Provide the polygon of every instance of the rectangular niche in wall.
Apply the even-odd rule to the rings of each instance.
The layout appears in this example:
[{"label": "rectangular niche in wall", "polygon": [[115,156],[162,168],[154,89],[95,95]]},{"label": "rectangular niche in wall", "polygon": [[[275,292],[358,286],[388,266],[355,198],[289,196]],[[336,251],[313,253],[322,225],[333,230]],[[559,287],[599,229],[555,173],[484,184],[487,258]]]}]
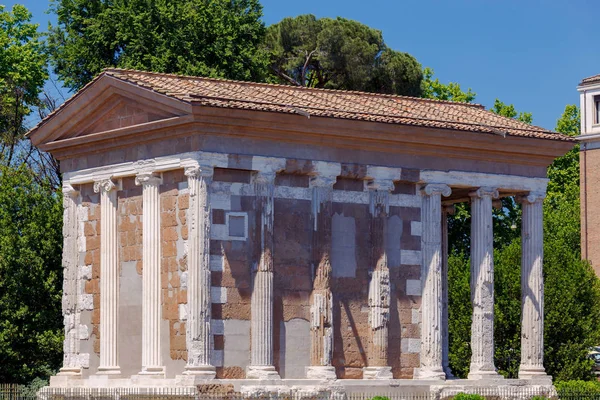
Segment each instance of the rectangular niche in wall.
[{"label": "rectangular niche in wall", "polygon": [[247,213],[243,212],[228,212],[226,215],[226,227],[229,238],[229,240],[246,240],[248,235],[248,226]]}]

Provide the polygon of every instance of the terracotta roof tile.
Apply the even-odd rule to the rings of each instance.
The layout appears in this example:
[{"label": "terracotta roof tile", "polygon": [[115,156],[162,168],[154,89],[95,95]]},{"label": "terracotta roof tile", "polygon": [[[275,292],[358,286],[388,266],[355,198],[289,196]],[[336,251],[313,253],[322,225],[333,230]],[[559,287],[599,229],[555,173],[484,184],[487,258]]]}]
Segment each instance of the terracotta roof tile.
[{"label": "terracotta roof tile", "polygon": [[593,83],[597,83],[600,82],[600,74],[592,76],[583,79],[580,84],[580,85],[584,85]]},{"label": "terracotta roof tile", "polygon": [[[566,141],[574,141],[570,137],[495,114],[486,110],[481,105],[399,96],[347,91],[306,88],[282,85],[256,83],[197,77],[193,77],[119,69],[108,69],[101,73],[169,96],[187,102],[213,107],[254,110],[376,122],[437,128]],[[50,117],[49,115],[38,127]]]}]

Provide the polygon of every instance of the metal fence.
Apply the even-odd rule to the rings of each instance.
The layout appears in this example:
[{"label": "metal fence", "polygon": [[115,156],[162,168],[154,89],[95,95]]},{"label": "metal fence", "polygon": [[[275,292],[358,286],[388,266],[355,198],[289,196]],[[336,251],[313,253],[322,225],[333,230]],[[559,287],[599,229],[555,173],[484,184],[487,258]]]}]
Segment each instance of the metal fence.
[{"label": "metal fence", "polygon": [[293,391],[286,393],[265,391],[259,394],[247,394],[233,391],[227,392],[218,391],[214,392],[201,390],[192,387],[170,388],[163,387],[149,388],[50,388],[46,387],[36,392],[24,385],[0,385],[0,400],[107,400],[111,399],[124,400],[369,400],[380,397],[374,400],[451,400],[460,393],[476,394],[488,400],[539,400],[543,399],[570,400],[600,400],[600,392],[583,391],[550,391],[546,388],[538,387],[503,386],[497,387],[455,387],[447,386],[440,390],[415,392],[397,390],[386,392],[375,392],[367,393],[359,392]]}]

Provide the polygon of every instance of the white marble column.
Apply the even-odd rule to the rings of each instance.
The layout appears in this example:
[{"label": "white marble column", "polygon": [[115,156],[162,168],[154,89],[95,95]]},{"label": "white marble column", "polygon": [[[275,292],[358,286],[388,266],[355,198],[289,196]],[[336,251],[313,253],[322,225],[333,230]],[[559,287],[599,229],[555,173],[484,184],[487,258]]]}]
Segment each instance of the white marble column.
[{"label": "white marble column", "polygon": [[188,314],[186,327],[187,343],[187,363],[184,374],[209,379],[215,378],[216,370],[211,363],[211,299],[210,295],[211,283],[211,273],[209,264],[210,250],[211,209],[210,205],[209,190],[213,174],[213,167],[190,167],[185,170],[185,174],[188,178],[188,183],[190,198],[190,210],[188,220],[191,226],[188,243],[188,287],[187,292]]},{"label": "white marble column", "polygon": [[79,336],[80,314],[78,304],[78,246],[77,241],[78,235],[77,207],[79,200],[79,191],[75,190],[72,186],[65,182],[62,189],[63,199],[63,251],[62,255],[63,279],[62,313],[63,313],[65,334],[63,347],[64,351],[63,366],[57,374],[63,376],[81,376],[82,368],[79,356],[80,346]]},{"label": "white marble column", "polygon": [[454,205],[448,205],[446,206],[442,206],[441,227],[442,231],[442,367],[446,376],[446,379],[454,379],[449,363],[449,320],[448,309],[449,305],[448,292],[448,252],[449,248],[448,233],[448,216],[454,214],[455,210]]},{"label": "white marble column", "polygon": [[494,362],[494,280],[492,199],[499,197],[496,189],[482,187],[470,193],[471,201],[471,297],[473,308],[473,314],[471,334],[471,343],[472,355],[468,379],[499,378]]},{"label": "white marble column", "polygon": [[143,259],[142,286],[142,368],[140,375],[150,375],[165,376],[165,368],[162,361],[161,346],[161,267],[160,203],[159,188],[161,181],[161,177],[147,172],[136,175],[136,184],[143,186],[142,198],[143,202],[143,213],[142,217],[143,229],[143,248],[142,255]]},{"label": "white marble column", "polygon": [[258,229],[256,233],[260,240],[259,258],[254,276],[251,300],[251,363],[247,370],[247,379],[281,379],[274,366],[273,333],[274,324],[273,315],[274,290],[273,261],[273,229],[274,207],[273,200],[275,173],[265,173],[259,172],[255,178],[254,182],[256,198],[256,209],[258,224]]},{"label": "white marble column", "polygon": [[119,286],[118,246],[117,217],[117,187],[111,179],[106,179],[94,183],[94,192],[100,192],[101,217],[100,258],[100,361],[97,374],[106,375],[117,375],[121,372],[118,363],[118,320]]},{"label": "white marble column", "polygon": [[313,193],[312,205],[313,209],[313,236],[314,274],[313,289],[311,295],[311,366],[306,368],[306,376],[310,379],[336,379],[335,367],[332,366],[334,329],[333,322],[333,299],[331,287],[331,281],[332,269],[330,260],[332,240],[332,208],[333,186],[335,184],[337,175],[327,176],[319,175],[312,178],[310,182]]},{"label": "white marble column", "polygon": [[521,362],[519,370],[519,379],[542,379],[547,381],[552,379],[546,373],[543,365],[544,347],[544,291],[543,268],[543,213],[542,206],[545,193],[532,193],[519,199],[522,205],[522,251],[521,284],[522,299]]},{"label": "white marble column", "polygon": [[442,235],[441,222],[442,210],[441,199],[442,195],[448,197],[451,193],[451,189],[447,185],[435,184],[427,184],[422,190],[421,214],[422,230],[421,250],[422,254],[421,277],[422,284],[421,325],[421,340],[420,367],[415,370],[414,379],[438,379],[442,380],[446,378],[442,363],[442,346],[443,342],[442,331],[442,306],[443,300],[442,285]]},{"label": "white marble column", "polygon": [[372,257],[372,270],[368,298],[370,335],[368,361],[368,366],[363,368],[363,379],[393,379],[392,372],[388,360],[388,334],[390,315],[390,280],[386,247],[386,229],[389,210],[389,193],[394,187],[393,181],[375,181],[370,186],[371,237]]}]

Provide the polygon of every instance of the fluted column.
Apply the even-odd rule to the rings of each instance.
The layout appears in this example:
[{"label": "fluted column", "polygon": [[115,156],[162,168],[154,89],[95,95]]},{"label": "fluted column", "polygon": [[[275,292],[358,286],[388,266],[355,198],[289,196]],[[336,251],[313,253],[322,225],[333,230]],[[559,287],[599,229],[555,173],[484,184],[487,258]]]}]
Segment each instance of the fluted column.
[{"label": "fluted column", "polygon": [[368,301],[369,309],[369,318],[370,336],[369,343],[368,366],[363,369],[363,379],[393,379],[392,373],[388,361],[388,333],[390,314],[390,280],[386,247],[386,230],[389,207],[389,194],[394,186],[392,181],[375,181],[370,187],[371,241],[372,255],[371,259],[372,267]]},{"label": "fluted column", "polygon": [[306,368],[307,378],[314,379],[336,379],[335,367],[332,366],[333,346],[333,299],[331,287],[331,281],[332,269],[330,260],[332,233],[332,206],[333,186],[336,181],[336,176],[326,176],[320,175],[312,178],[311,183],[313,194],[312,204],[313,208],[313,230],[314,278],[311,298],[311,366]]},{"label": "fluted column", "polygon": [[151,173],[146,172],[136,175],[136,184],[143,186],[143,214],[142,218],[143,226],[143,239],[142,306],[142,366],[141,375],[153,375],[164,376],[166,368],[162,365],[161,344],[161,277],[160,270],[161,262],[160,205],[159,189],[161,178]]},{"label": "fluted column", "polygon": [[471,334],[471,343],[472,355],[468,379],[480,379],[494,377],[499,377],[494,364],[494,279],[493,248],[492,199],[498,197],[498,192],[495,188],[482,188],[470,193],[471,201],[471,299],[473,307],[473,314]]},{"label": "fluted column", "polygon": [[454,205],[449,205],[447,206],[442,206],[441,228],[442,230],[442,367],[446,376],[446,379],[450,379],[454,378],[449,363],[449,339],[448,290],[448,251],[449,247],[448,236],[448,216],[454,214],[455,210]]},{"label": "fluted column", "polygon": [[114,375],[120,374],[120,368],[118,364],[118,309],[119,287],[119,275],[117,237],[117,189],[115,183],[110,179],[94,182],[94,192],[100,192],[101,219],[100,258],[100,360],[97,374]]},{"label": "fluted column", "polygon": [[414,375],[415,379],[446,379],[442,364],[442,339],[442,302],[443,298],[442,287],[442,238],[441,219],[442,213],[441,196],[450,196],[451,190],[447,185],[429,184],[422,189],[421,217],[422,225],[422,264],[421,268],[422,296],[421,312],[422,316],[421,333],[420,367],[416,370]]},{"label": "fluted column", "polygon": [[254,181],[256,198],[257,226],[256,237],[260,238],[259,258],[254,276],[251,300],[251,363],[247,370],[247,379],[280,379],[279,375],[274,367],[273,334],[274,323],[273,318],[274,284],[273,267],[273,227],[274,209],[273,200],[275,173],[265,173],[259,172]]},{"label": "fluted column", "polygon": [[213,174],[213,167],[190,167],[185,170],[185,174],[188,178],[190,201],[189,221],[191,226],[188,243],[188,287],[187,292],[188,314],[186,329],[187,341],[187,363],[184,374],[193,375],[208,379],[214,378],[216,374],[216,369],[211,363],[211,299],[210,295],[211,283],[211,275],[209,263],[210,249],[211,211],[210,205],[209,190]]},{"label": "fluted column", "polygon": [[80,314],[77,301],[78,297],[78,252],[77,241],[78,235],[77,206],[79,198],[79,192],[70,185],[64,182],[62,191],[63,195],[63,251],[62,255],[63,279],[62,313],[63,313],[65,334],[63,347],[64,351],[63,365],[58,374],[68,376],[81,376],[82,366],[79,357],[80,346],[79,337]]},{"label": "fluted column", "polygon": [[522,255],[521,278],[522,305],[521,332],[521,362],[519,370],[519,379],[542,379],[547,380],[551,379],[546,373],[543,365],[544,347],[543,343],[544,335],[544,291],[543,268],[543,216],[542,205],[545,193],[532,193],[519,199],[522,205]]}]

